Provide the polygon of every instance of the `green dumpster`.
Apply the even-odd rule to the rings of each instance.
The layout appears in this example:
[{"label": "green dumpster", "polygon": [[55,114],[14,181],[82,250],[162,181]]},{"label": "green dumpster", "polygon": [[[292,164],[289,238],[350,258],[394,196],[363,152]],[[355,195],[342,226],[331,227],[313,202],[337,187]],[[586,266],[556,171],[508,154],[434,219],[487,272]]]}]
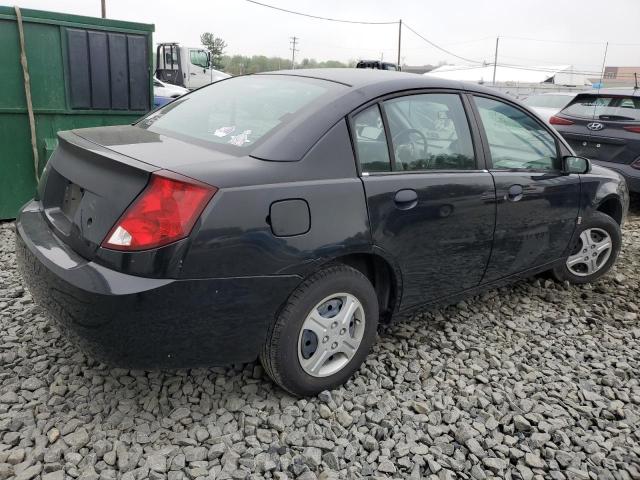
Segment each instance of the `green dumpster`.
[{"label": "green dumpster", "polygon": [[[19,16],[14,8],[0,6],[0,118],[0,219],[14,218],[20,206],[34,195],[38,177],[56,145],[58,131],[85,127],[131,123],[150,109],[153,104],[152,65],[152,39],[153,25],[25,9],[20,10]],[[27,82],[21,57],[23,53],[26,60]],[[30,95],[32,108],[30,116],[27,90]]]}]

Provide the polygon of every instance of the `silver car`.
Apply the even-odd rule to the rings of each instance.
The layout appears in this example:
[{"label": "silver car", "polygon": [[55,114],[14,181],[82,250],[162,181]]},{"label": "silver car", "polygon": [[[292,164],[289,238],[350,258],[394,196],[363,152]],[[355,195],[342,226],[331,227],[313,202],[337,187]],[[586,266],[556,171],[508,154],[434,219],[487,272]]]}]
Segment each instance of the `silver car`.
[{"label": "silver car", "polygon": [[548,122],[549,118],[557,113],[570,103],[573,98],[580,92],[574,91],[576,92],[553,92],[537,94],[532,95],[523,100],[523,103],[532,109],[541,117]]}]

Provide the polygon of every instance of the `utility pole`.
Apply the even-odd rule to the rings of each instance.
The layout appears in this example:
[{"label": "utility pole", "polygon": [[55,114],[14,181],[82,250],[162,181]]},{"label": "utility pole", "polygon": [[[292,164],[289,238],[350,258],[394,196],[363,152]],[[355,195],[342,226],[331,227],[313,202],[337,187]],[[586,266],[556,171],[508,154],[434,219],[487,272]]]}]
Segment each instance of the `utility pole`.
[{"label": "utility pole", "polygon": [[397,65],[399,71],[401,67],[401,43],[402,23],[402,19],[399,20],[398,41],[398,46]]},{"label": "utility pole", "polygon": [[101,0],[101,12],[102,18],[106,18],[106,0]]},{"label": "utility pole", "polygon": [[496,36],[496,43],[494,61],[494,63],[492,84],[494,87],[496,83],[496,72],[498,57],[499,35],[497,38]]},{"label": "utility pole", "polygon": [[297,43],[298,43],[299,37],[293,36],[294,37],[290,37],[290,41],[292,54],[292,59],[291,61],[292,65],[292,69],[295,69],[295,54],[298,50],[299,51],[296,47]]}]

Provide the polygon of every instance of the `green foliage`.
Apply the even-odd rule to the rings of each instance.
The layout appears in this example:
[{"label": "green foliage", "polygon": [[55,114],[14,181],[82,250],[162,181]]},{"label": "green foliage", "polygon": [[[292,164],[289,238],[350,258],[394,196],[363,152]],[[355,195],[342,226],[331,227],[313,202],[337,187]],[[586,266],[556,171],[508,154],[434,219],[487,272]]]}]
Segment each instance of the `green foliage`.
[{"label": "green foliage", "polygon": [[213,68],[221,69],[223,65],[222,61],[222,57],[224,50],[227,46],[226,42],[220,37],[216,37],[212,32],[206,32],[200,35],[200,39],[203,46],[210,52],[211,56],[212,64]]},{"label": "green foliage", "polygon": [[[291,69],[291,59],[279,57],[267,57],[263,55],[246,56],[238,55],[224,55],[221,60],[224,71],[232,75],[237,75],[287,69]],[[333,60],[325,61],[318,61],[314,59],[305,58],[296,64],[296,68],[349,68],[355,66],[356,61],[350,61],[347,63]]]}]

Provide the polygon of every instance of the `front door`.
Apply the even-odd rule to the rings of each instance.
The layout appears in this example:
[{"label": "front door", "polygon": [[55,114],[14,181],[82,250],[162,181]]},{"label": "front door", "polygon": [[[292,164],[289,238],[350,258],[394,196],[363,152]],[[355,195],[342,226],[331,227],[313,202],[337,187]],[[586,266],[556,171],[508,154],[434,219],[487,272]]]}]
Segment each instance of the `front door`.
[{"label": "front door", "polygon": [[577,222],[580,200],[580,177],[575,174],[568,175],[561,172],[561,155],[558,141],[546,126],[518,106],[491,97],[475,96],[474,100],[483,128],[483,134],[491,163],[489,169],[495,180],[497,203],[496,226],[492,256],[484,281],[491,281],[560,259],[565,254]]},{"label": "front door", "polygon": [[462,98],[458,93],[419,93],[392,98],[361,111],[352,118],[358,160],[366,195],[374,244],[394,258],[402,273],[403,292],[401,301],[403,309],[421,304],[476,286],[481,281],[490,256],[495,217],[495,193],[492,176],[484,168],[482,151],[473,144],[479,144],[479,138],[472,136]]},{"label": "front door", "polygon": [[208,84],[211,83],[211,71],[209,63],[209,56],[207,51],[202,49],[189,49],[188,68],[189,68],[188,81],[188,88],[193,89],[199,88]]}]

